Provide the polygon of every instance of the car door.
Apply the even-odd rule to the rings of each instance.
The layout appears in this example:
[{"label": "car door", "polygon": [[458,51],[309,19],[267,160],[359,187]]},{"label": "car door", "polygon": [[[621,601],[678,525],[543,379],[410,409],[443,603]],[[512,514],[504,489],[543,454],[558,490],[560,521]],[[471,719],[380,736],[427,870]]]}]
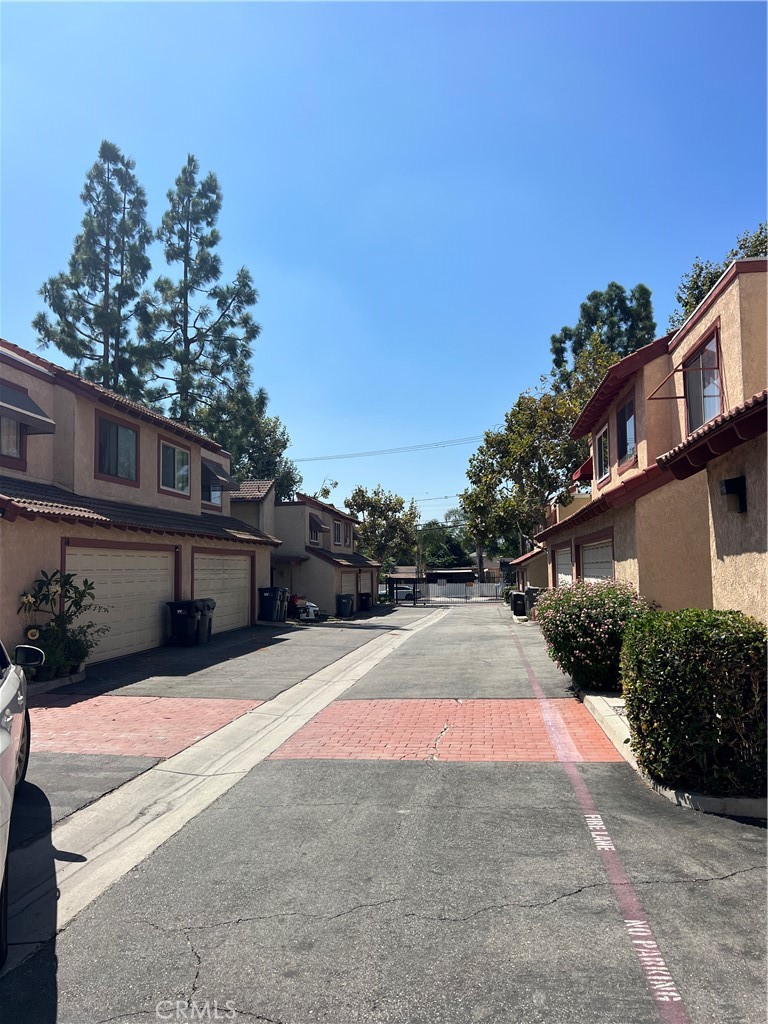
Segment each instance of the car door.
[{"label": "car door", "polygon": [[23,726],[25,693],[23,687],[21,670],[12,664],[2,644],[0,644],[0,858],[4,859],[6,851],[15,784],[18,754]]}]

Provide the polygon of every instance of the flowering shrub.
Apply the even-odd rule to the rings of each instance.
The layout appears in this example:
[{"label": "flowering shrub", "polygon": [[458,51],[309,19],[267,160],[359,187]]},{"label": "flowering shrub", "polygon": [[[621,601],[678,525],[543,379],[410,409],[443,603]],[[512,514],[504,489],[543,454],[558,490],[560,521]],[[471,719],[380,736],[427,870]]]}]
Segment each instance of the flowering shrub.
[{"label": "flowering shrub", "polygon": [[617,579],[595,582],[581,581],[541,593],[537,601],[538,619],[550,656],[564,672],[571,676],[576,687],[592,689],[620,689],[619,672],[619,657],[625,630],[629,623],[650,612],[650,606],[629,583]]},{"label": "flowering shrub", "polygon": [[763,796],[766,788],[766,628],[760,623],[736,611],[688,609],[657,613],[629,626],[621,655],[621,672],[634,753],[641,768],[664,785],[718,795]]},{"label": "flowering shrub", "polygon": [[[99,639],[109,631],[109,627],[89,621],[81,621],[82,616],[94,611],[107,612],[107,608],[94,603],[94,583],[84,578],[80,586],[75,581],[75,574],[55,570],[49,574],[42,570],[40,577],[34,581],[31,590],[22,594],[17,614],[24,614],[29,620],[24,630],[26,640],[42,649],[46,656],[45,664],[35,672],[38,679],[55,678],[75,670],[96,648]],[[41,625],[39,620],[40,615],[49,616]]]}]

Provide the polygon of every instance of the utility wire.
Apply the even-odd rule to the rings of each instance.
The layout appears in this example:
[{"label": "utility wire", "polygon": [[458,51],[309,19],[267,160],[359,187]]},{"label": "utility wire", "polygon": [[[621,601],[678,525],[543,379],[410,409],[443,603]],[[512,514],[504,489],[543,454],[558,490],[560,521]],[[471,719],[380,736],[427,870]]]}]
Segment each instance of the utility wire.
[{"label": "utility wire", "polygon": [[305,457],[290,460],[296,463],[300,462],[336,460],[413,452],[439,448],[443,448],[466,444],[484,440],[484,435],[469,437],[387,449],[313,457]]}]

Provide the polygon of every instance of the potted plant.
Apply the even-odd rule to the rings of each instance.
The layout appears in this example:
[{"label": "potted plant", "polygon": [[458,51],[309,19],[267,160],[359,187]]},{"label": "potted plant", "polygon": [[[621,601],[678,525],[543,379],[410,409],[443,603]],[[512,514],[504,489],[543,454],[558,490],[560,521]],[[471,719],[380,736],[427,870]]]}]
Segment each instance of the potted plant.
[{"label": "potted plant", "polygon": [[[80,584],[75,582],[75,574],[55,570],[49,574],[43,570],[34,582],[30,590],[21,595],[21,601],[17,613],[28,617],[24,632],[26,640],[41,648],[46,654],[45,665],[38,671],[37,678],[51,679],[77,672],[97,646],[100,638],[109,631],[109,626],[88,620],[84,621],[82,617],[94,612],[109,612],[108,608],[95,604],[94,583],[84,578]],[[48,617],[47,621],[39,622],[40,615]]]}]

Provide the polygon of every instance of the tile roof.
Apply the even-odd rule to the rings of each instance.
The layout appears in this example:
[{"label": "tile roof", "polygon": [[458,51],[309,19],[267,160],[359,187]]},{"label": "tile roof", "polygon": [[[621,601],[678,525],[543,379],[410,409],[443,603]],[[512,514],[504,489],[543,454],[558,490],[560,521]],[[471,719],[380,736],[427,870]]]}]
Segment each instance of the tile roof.
[{"label": "tile roof", "polygon": [[662,469],[669,469],[677,479],[684,479],[704,468],[709,461],[766,431],[766,409],[768,405],[768,388],[703,425],[693,432],[681,443],[655,460]]},{"label": "tile roof", "polygon": [[241,482],[238,490],[232,491],[230,496],[232,501],[242,502],[243,501],[253,501],[258,502],[263,500],[274,485],[275,480],[247,480]]},{"label": "tile roof", "polygon": [[518,557],[510,561],[509,564],[518,566],[524,564],[540,555],[546,556],[546,547],[538,547],[533,550]]},{"label": "tile roof", "polygon": [[381,563],[375,562],[356,552],[352,553],[347,552],[334,554],[324,549],[312,546],[306,546],[305,550],[309,553],[331,563],[340,568],[378,568]]},{"label": "tile roof", "polygon": [[107,389],[99,384],[88,381],[74,373],[61,367],[38,355],[0,338],[0,355],[4,355],[24,370],[24,364],[53,376],[54,382],[100,403],[129,412],[168,431],[191,440],[212,451],[219,452],[223,451],[222,446],[188,427],[140,404]]},{"label": "tile roof", "polygon": [[0,476],[0,505],[6,521],[14,521],[17,517],[30,518],[40,517],[51,519],[86,523],[90,525],[214,538],[220,540],[277,546],[281,543],[278,539],[232,517],[205,513],[198,515],[74,494],[56,486],[8,476]]}]

